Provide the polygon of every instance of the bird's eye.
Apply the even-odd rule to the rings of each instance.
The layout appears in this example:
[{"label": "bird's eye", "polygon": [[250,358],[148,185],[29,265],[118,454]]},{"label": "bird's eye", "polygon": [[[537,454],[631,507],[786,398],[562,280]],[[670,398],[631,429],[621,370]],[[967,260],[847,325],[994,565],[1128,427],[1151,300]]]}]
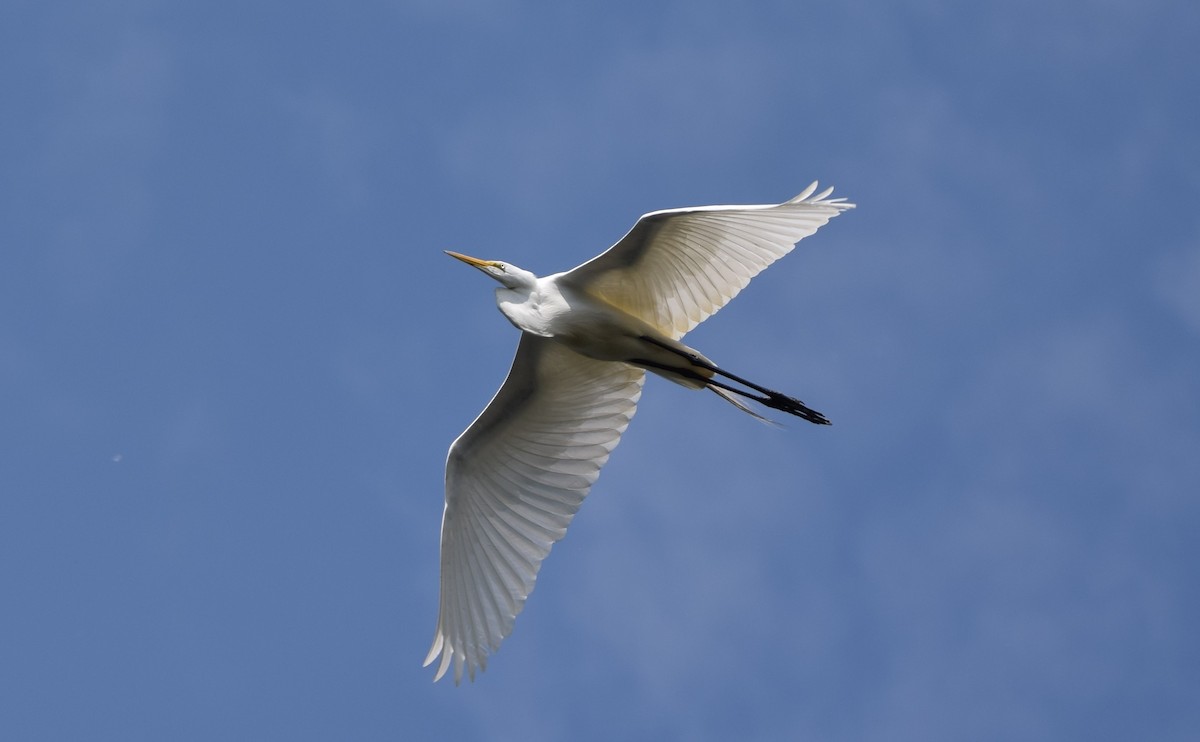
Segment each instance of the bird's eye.
[{"label": "bird's eye", "polygon": [[506,271],[506,265],[502,263],[496,263],[495,266],[500,272],[505,273]]}]

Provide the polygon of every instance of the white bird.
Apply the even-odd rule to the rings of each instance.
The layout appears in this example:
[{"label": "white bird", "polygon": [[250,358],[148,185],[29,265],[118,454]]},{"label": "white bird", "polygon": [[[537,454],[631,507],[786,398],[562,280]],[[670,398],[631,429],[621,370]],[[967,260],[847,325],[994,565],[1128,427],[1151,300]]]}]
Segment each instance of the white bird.
[{"label": "white bird", "polygon": [[646,370],[689,388],[709,389],[744,411],[763,419],[737,397],[745,398],[822,425],[829,420],[796,399],[748,381],[722,369],[679,339],[735,296],[761,271],[852,204],[828,198],[832,188],[814,196],[815,182],[799,196],[779,205],[706,206],[646,213],[620,241],[599,256],[567,272],[541,277],[510,264],[446,252],[497,280],[496,298],[500,310],[521,332],[515,359],[506,380],[486,408],[450,446],[446,467],[446,501],[441,530],[441,592],[436,634],[424,666],[440,657],[435,682],[453,665],[456,685],[466,670],[472,680],[510,631],[534,585],[542,561],[561,538],[633,416]]}]

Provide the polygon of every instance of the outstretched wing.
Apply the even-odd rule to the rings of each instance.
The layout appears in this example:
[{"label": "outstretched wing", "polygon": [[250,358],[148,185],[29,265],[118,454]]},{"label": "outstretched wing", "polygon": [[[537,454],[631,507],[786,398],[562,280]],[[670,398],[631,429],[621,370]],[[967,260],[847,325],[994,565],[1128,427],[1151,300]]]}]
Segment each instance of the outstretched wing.
[{"label": "outstretched wing", "polygon": [[441,655],[435,681],[453,664],[456,684],[466,669],[471,678],[512,629],[514,621],[532,590],[542,561],[564,533],[636,410],[644,375],[642,370],[623,364],[591,360],[559,345],[556,341],[523,333],[511,371],[492,401],[450,448],[446,471],[446,501],[441,534],[441,594],[436,635],[425,663],[426,667]]},{"label": "outstretched wing", "polygon": [[678,339],[731,300],[763,269],[792,250],[796,242],[810,235],[842,211],[855,206],[840,199],[828,199],[832,187],[814,196],[816,182],[798,196],[780,205],[711,206],[657,211],[642,216],[629,233],[606,252],[564,274],[561,279],[639,318],[673,339]]}]

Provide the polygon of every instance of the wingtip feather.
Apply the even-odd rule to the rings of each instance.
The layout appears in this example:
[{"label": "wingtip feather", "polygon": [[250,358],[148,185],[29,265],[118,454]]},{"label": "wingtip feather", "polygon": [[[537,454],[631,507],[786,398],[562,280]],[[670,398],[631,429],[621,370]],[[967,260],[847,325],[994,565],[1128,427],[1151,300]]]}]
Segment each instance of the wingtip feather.
[{"label": "wingtip feather", "polygon": [[846,202],[845,198],[828,199],[834,190],[833,185],[814,195],[818,186],[818,182],[814,180],[803,192],[786,202],[786,204],[816,204],[833,207],[840,210],[855,208],[855,204]]},{"label": "wingtip feather", "polygon": [[444,641],[443,637],[440,630],[435,637],[432,645],[421,667],[428,667],[434,660],[441,651]]},{"label": "wingtip feather", "polygon": [[786,203],[799,203],[808,199],[815,191],[818,186],[818,181],[814,181],[799,194]]}]

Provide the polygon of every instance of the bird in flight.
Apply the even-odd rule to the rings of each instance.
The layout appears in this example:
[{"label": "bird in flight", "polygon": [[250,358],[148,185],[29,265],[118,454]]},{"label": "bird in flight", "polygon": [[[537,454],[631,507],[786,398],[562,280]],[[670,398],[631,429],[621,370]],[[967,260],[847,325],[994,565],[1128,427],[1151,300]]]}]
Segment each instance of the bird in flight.
[{"label": "bird in flight", "polygon": [[735,297],[757,274],[852,204],[829,197],[832,188],[817,194],[817,183],[784,204],[708,206],[657,211],[643,215],[626,235],[607,251],[571,270],[541,278],[512,264],[446,252],[500,282],[495,295],[500,310],[522,333],[508,376],[489,404],[450,447],[446,465],[446,500],[441,530],[440,601],[436,632],[425,666],[439,659],[435,682],[453,665],[456,685],[465,671],[472,680],[509,633],[534,585],[540,565],[567,528],[635,412],[646,370],[688,388],[708,389],[745,412],[765,420],[748,401],[819,424],[830,422],[799,400],[732,374],[680,341],[684,335]]}]

